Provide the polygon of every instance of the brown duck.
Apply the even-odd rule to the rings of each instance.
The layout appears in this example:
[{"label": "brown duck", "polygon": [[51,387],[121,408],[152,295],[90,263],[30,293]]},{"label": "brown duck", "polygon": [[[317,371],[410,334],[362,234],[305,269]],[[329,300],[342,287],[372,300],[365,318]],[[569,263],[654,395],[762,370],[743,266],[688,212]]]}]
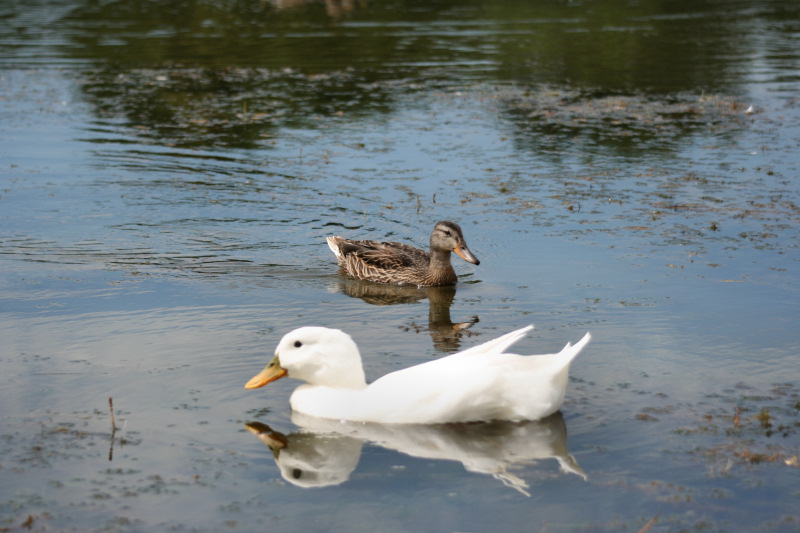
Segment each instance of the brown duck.
[{"label": "brown duck", "polygon": [[450,221],[441,221],[436,224],[430,238],[430,253],[411,246],[395,242],[383,242],[368,240],[350,240],[337,236],[327,236],[328,245],[336,256],[339,264],[350,276],[359,279],[382,283],[407,284],[426,286],[453,284],[457,282],[457,277],[449,259],[452,251],[468,262],[477,265],[481,263],[468,248],[459,225]]}]

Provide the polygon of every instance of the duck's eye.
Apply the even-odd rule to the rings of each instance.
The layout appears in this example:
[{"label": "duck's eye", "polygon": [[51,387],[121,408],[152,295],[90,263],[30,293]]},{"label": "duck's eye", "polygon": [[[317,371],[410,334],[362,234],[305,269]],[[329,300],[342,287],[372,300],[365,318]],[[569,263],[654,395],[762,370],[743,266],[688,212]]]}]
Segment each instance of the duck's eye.
[{"label": "duck's eye", "polygon": [[299,348],[302,346],[302,342],[300,341],[295,341],[294,346],[294,347]]},{"label": "duck's eye", "polygon": [[302,470],[298,468],[294,468],[292,472],[292,477],[295,479],[300,479],[302,476]]}]

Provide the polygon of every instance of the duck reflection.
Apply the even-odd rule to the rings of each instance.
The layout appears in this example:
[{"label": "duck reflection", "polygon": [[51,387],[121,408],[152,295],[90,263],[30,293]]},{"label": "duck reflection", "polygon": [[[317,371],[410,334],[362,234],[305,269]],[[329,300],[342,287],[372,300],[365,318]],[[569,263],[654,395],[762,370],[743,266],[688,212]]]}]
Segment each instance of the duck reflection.
[{"label": "duck reflection", "polygon": [[248,422],[245,427],[271,449],[283,478],[295,485],[306,488],[337,485],[346,481],[357,465],[363,444],[367,442],[419,458],[459,461],[468,472],[489,475],[525,495],[530,496],[527,483],[508,470],[517,465],[530,464],[542,459],[555,458],[563,472],[587,479],[584,472],[567,450],[566,425],[560,412],[543,420],[524,422],[495,422],[437,425],[390,425],[351,423],[316,418],[294,413],[291,420],[302,429],[288,435],[272,430],[268,425],[258,422]]},{"label": "duck reflection", "polygon": [[[427,328],[436,350],[443,352],[454,352],[460,350],[462,337],[470,334],[469,329],[479,321],[478,315],[471,317],[467,321],[454,322],[451,317],[450,310],[455,298],[456,285],[422,287],[403,285],[390,285],[354,280],[342,280],[337,285],[337,290],[349,296],[361,299],[367,303],[374,305],[387,305],[416,303],[427,298],[429,302],[429,311]],[[406,327],[412,329],[424,329],[425,325],[420,327],[413,323]]]}]

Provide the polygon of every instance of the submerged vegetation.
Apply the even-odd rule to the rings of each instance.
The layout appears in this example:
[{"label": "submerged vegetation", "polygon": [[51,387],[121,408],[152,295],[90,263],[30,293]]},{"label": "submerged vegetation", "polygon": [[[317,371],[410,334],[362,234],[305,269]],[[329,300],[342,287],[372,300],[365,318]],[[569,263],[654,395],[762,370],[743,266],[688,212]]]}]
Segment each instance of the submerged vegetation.
[{"label": "submerged vegetation", "polygon": [[738,465],[744,467],[773,462],[775,467],[798,467],[798,456],[800,452],[800,410],[797,403],[800,398],[800,387],[792,383],[777,384],[769,391],[760,392],[743,383],[739,383],[735,388],[711,395],[698,405],[671,405],[665,397],[663,405],[643,408],[636,418],[642,421],[658,422],[660,429],[670,431],[679,438],[669,440],[670,444],[705,465],[709,475],[732,475],[732,469]]}]

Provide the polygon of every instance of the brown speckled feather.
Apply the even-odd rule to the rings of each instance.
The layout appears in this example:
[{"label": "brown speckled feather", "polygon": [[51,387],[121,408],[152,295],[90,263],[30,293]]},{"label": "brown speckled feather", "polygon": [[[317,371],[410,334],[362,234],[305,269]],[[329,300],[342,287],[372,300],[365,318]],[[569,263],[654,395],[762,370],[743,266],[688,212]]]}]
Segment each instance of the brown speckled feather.
[{"label": "brown speckled feather", "polygon": [[438,283],[429,274],[430,254],[421,250],[406,245],[394,246],[400,243],[380,243],[372,242],[366,245],[360,240],[358,248],[349,250],[345,255],[345,269],[352,277],[383,283],[404,283],[422,285],[428,285],[444,283],[454,283],[456,279],[455,271],[450,266],[451,276],[440,276],[444,279]]}]

